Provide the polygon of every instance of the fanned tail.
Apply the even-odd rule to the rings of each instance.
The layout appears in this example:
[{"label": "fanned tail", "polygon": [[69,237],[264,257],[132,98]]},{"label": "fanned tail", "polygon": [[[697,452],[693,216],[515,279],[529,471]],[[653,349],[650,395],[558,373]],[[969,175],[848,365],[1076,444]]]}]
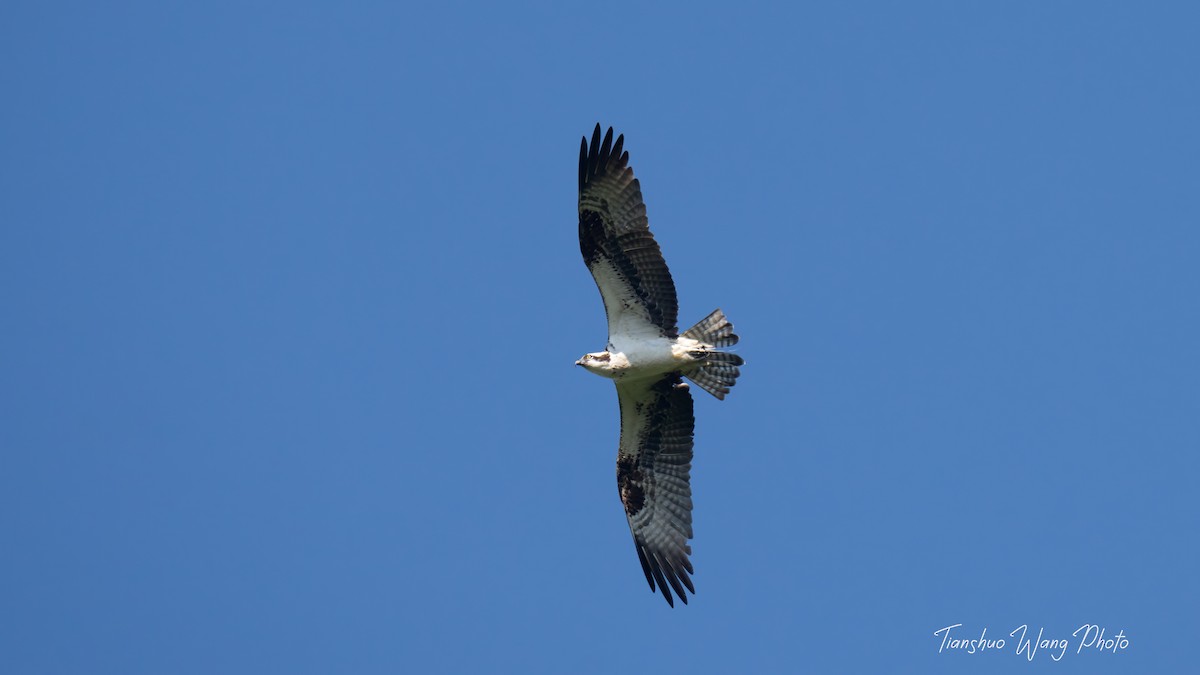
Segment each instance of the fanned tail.
[{"label": "fanned tail", "polygon": [[746,363],[743,358],[735,354],[725,352],[715,351],[716,348],[735,346],[740,338],[733,332],[733,326],[720,309],[716,309],[711,314],[683,333],[682,337],[690,338],[705,344],[709,348],[689,352],[698,361],[692,371],[683,373],[687,378],[719,400],[723,400],[735,384],[740,372],[739,367]]},{"label": "fanned tail", "polygon": [[719,308],[683,333],[683,337],[691,338],[710,345],[716,348],[735,346],[740,338],[733,332],[733,326]]}]

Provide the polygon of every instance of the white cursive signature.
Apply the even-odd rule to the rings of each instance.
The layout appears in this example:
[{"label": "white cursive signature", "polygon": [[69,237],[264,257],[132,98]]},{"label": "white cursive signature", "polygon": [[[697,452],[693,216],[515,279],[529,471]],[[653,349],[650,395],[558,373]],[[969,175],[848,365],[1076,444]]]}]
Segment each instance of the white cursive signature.
[{"label": "white cursive signature", "polygon": [[[1054,662],[1060,661],[1065,656],[1071,642],[1071,638],[1047,636],[1045,627],[1039,627],[1035,637],[1027,624],[1022,624],[1008,634],[1015,639],[1015,654],[1032,661],[1039,652],[1046,652]],[[941,640],[938,652],[959,651],[970,654],[988,651],[1003,651],[1007,644],[1004,638],[987,638],[988,627],[983,627],[977,637],[959,630],[964,624],[956,623],[936,630],[933,634]],[[1071,633],[1071,637],[1078,639],[1077,654],[1085,649],[1116,654],[1129,647],[1129,640],[1122,629],[1110,637],[1105,638],[1105,628],[1087,622]]]}]

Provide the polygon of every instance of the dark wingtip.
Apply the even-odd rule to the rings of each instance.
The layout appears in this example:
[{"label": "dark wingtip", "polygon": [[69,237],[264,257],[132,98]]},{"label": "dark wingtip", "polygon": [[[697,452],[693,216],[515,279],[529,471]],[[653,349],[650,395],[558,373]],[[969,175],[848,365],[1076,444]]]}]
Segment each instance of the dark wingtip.
[{"label": "dark wingtip", "polygon": [[579,190],[582,191],[586,182],[587,176],[588,154],[588,147],[586,137],[581,137],[581,147],[579,161]]},{"label": "dark wingtip", "polygon": [[609,127],[604,137],[603,142],[599,151],[599,159],[601,164],[606,166],[611,152],[613,135],[613,128]]},{"label": "dark wingtip", "polygon": [[671,607],[674,607],[674,603],[672,595],[662,571],[659,566],[656,564],[651,566],[651,570],[659,590]]},{"label": "dark wingtip", "polygon": [[596,173],[596,160],[600,160],[600,156],[595,151],[600,149],[600,125],[598,124],[592,134],[592,143],[588,148],[588,162],[587,175],[584,175],[584,184],[587,184],[587,180],[593,177]]},{"label": "dark wingtip", "polygon": [[[678,573],[680,579],[691,594],[695,594],[695,589],[693,583],[687,574],[684,574],[681,569]],[[685,559],[683,562],[690,572],[691,565]]]},{"label": "dark wingtip", "polygon": [[614,143],[614,128],[609,126],[606,133],[598,122],[593,130],[589,144],[587,137],[583,137],[581,145],[579,186],[581,193],[590,180],[605,173],[607,169],[612,167],[615,159],[618,166],[623,166],[628,160],[628,153],[624,151],[623,146],[624,139],[623,134],[617,136]]},{"label": "dark wingtip", "polygon": [[672,589],[684,605],[688,604],[687,592],[695,593],[694,586],[688,575],[691,570],[691,564],[684,558],[680,569],[661,558],[643,550],[641,545],[637,545],[637,551],[652,592],[657,588],[669,605],[673,608],[675,597],[672,593]]},{"label": "dark wingtip", "polygon": [[655,590],[655,585],[650,566],[641,545],[635,540],[635,549],[639,558],[646,579],[652,592]]}]

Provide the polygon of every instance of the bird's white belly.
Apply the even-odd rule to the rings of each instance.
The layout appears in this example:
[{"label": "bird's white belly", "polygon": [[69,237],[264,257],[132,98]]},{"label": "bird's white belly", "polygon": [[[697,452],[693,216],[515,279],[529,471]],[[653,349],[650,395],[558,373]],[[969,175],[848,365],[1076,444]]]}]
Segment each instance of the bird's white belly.
[{"label": "bird's white belly", "polygon": [[645,377],[655,377],[678,369],[682,365],[673,348],[674,341],[664,337],[657,337],[625,341],[612,345],[624,355],[628,362],[621,379],[639,379]]}]

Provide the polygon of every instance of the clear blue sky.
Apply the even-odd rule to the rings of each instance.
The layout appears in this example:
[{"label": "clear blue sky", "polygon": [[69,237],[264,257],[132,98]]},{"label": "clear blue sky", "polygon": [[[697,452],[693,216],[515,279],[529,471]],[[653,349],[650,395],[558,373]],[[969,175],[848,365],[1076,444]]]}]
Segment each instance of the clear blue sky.
[{"label": "clear blue sky", "polygon": [[[838,8],[557,3],[498,7],[444,4],[168,3],[58,5],[8,1],[0,12],[0,540],[0,670],[6,673],[774,672],[1180,672],[1196,661],[1200,412],[1200,42],[1200,11],[1185,3],[895,3]],[[725,403],[699,395],[694,469],[696,597],[673,611],[646,587],[614,487],[617,407],[612,385],[572,365],[605,343],[604,311],[575,241],[578,139],[599,121],[624,133],[654,229],[677,281],[685,327],[719,305],[736,322],[749,366]],[[1011,631],[1024,623],[1062,639],[1087,622],[1129,637],[1127,650],[1109,653],[1019,656]],[[934,630],[959,622],[963,637],[1006,638],[1003,651],[940,653]]]}]

